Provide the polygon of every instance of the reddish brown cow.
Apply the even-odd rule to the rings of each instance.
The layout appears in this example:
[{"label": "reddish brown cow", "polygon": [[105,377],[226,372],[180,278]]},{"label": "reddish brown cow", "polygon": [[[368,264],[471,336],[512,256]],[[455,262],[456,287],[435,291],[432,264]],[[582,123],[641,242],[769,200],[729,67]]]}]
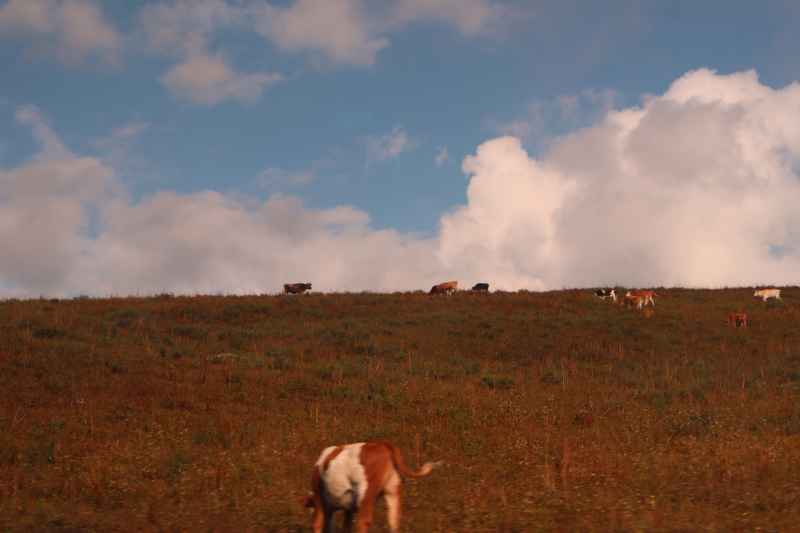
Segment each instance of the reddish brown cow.
[{"label": "reddish brown cow", "polygon": [[433,286],[429,292],[429,294],[453,294],[457,291],[458,285],[458,281],[448,281]]},{"label": "reddish brown cow", "polygon": [[629,297],[642,298],[642,304],[640,308],[647,305],[649,303],[655,307],[654,297],[658,295],[652,290],[631,290],[626,293],[626,298]]}]

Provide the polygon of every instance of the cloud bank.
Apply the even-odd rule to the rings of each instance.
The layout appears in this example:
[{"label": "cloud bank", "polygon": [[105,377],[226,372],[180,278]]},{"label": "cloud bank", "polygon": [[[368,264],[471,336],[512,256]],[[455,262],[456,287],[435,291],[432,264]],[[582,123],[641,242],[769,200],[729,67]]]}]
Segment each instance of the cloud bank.
[{"label": "cloud bank", "polygon": [[752,70],[725,76],[699,69],[676,80],[663,96],[651,97],[640,107],[608,112],[599,123],[561,138],[538,160],[530,159],[516,138],[506,137],[486,142],[462,166],[472,176],[468,191],[469,204],[442,218],[439,256],[451,265],[463,265],[467,277],[499,277],[516,285],[543,288],[613,284],[640,286],[666,285],[705,286],[796,283],[800,257],[800,212],[793,206],[800,192],[797,161],[800,154],[800,85],[795,83],[777,91],[761,84]]},{"label": "cloud bank", "polygon": [[475,36],[487,33],[502,25],[507,8],[502,8],[492,0],[392,0],[388,2],[368,2],[364,0],[294,0],[290,2],[270,2],[263,0],[170,0],[146,5],[139,11],[139,29],[151,49],[180,61],[161,77],[161,81],[174,96],[198,104],[210,106],[225,101],[236,100],[247,103],[257,100],[272,83],[284,80],[285,76],[276,72],[239,72],[228,57],[217,48],[220,35],[257,35],[267,44],[285,53],[308,55],[316,65],[368,67],[375,64],[380,51],[390,46],[389,35],[417,22],[434,21],[453,27],[463,36]]},{"label": "cloud bank", "polygon": [[10,0],[0,8],[0,35],[10,35],[27,41],[33,46],[53,54],[67,62],[80,62],[93,55],[113,64],[117,61],[123,38],[117,30],[106,18],[96,2],[89,0]]},{"label": "cloud bank", "polygon": [[17,122],[30,129],[41,147],[36,157],[17,167],[0,170],[0,244],[5,254],[0,266],[1,296],[144,294],[166,291],[185,293],[256,293],[277,291],[285,281],[311,281],[317,290],[400,290],[426,288],[436,281],[458,278],[465,285],[484,280],[501,289],[546,289],[613,284],[632,286],[682,285],[697,286],[796,284],[800,263],[800,213],[795,204],[800,195],[800,83],[774,90],[760,83],[754,71],[723,75],[700,69],[678,78],[663,95],[648,97],[641,106],[609,111],[595,124],[557,139],[540,158],[532,158],[517,138],[506,136],[485,141],[461,165],[469,180],[466,204],[442,215],[438,233],[430,238],[371,228],[367,213],[348,206],[320,209],[306,208],[298,198],[274,195],[261,202],[212,191],[183,194],[164,191],[134,203],[117,181],[116,170],[100,159],[73,154],[34,107],[18,109]]}]

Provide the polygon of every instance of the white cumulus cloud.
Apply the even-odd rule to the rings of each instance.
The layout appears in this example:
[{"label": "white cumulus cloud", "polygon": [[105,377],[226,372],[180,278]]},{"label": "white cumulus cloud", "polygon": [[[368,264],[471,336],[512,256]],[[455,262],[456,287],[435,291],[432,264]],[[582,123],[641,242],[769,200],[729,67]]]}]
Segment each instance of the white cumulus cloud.
[{"label": "white cumulus cloud", "polygon": [[664,95],[652,97],[641,107],[608,112],[596,125],[561,138],[538,161],[531,158],[512,137],[489,141],[480,147],[476,155],[465,160],[464,170],[472,175],[467,206],[443,218],[440,255],[450,265],[465,265],[464,274],[475,272],[535,288],[607,284],[716,286],[767,283],[795,283],[800,260],[800,212],[793,206],[800,192],[797,164],[800,153],[800,84],[775,90],[760,83],[754,71],[722,75],[706,69],[690,72],[675,81]]},{"label": "white cumulus cloud", "polygon": [[0,246],[3,250],[3,260],[0,264],[0,284],[9,294],[35,296],[41,294],[59,294],[72,285],[68,270],[63,266],[74,264],[92,243],[87,237],[91,206],[101,204],[116,191],[114,171],[96,158],[74,155],[67,149],[36,108],[29,106],[18,110],[16,117],[18,122],[31,128],[41,148],[37,156],[17,167],[9,169],[0,168]]},{"label": "white cumulus cloud", "polygon": [[[115,177],[115,172],[100,159],[72,154],[36,108],[28,107],[18,110],[18,122],[31,129],[40,144],[40,152],[21,166],[0,170],[0,244],[6,255],[0,266],[0,296],[147,294],[168,291],[187,293],[256,293],[277,291],[286,281],[311,280],[318,290],[351,290],[408,288],[432,283],[442,274],[423,265],[433,254],[433,243],[392,230],[373,230],[367,213],[349,206],[320,209],[307,208],[298,198],[276,194],[263,201],[242,199],[235,195],[206,190],[186,195],[164,190],[134,203]],[[135,127],[118,130],[119,135],[135,134]],[[407,264],[420,264],[420,268],[409,270]]]},{"label": "white cumulus cloud", "polygon": [[596,124],[560,138],[542,156],[532,157],[517,138],[506,136],[485,141],[461,165],[469,180],[466,204],[443,215],[438,233],[428,238],[371,227],[368,214],[347,205],[314,210],[292,196],[274,195],[262,201],[207,190],[188,194],[162,191],[139,201],[131,201],[104,160],[73,154],[35,108],[20,108],[16,117],[40,142],[40,153],[18,167],[0,169],[0,242],[5,258],[0,264],[1,295],[142,294],[157,292],[270,292],[288,281],[311,281],[318,290],[396,290],[426,288],[438,280],[457,279],[464,285],[484,280],[501,289],[538,289],[615,284],[630,286],[796,284],[800,263],[800,175],[800,83],[773,89],[761,83],[753,71],[723,75],[700,69],[678,78],[664,94],[649,97],[641,106],[609,111]]}]

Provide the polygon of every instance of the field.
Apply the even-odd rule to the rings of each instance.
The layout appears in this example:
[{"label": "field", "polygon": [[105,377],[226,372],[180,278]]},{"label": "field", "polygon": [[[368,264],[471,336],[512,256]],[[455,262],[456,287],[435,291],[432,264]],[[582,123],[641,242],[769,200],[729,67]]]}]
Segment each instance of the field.
[{"label": "field", "polygon": [[[629,531],[800,531],[800,288],[786,288],[783,302],[753,300],[752,289],[696,290],[660,289],[654,316],[597,300],[587,291],[495,293],[430,297],[421,293],[227,297],[217,296],[0,301],[0,531],[309,531],[310,518],[299,502],[308,489],[312,463],[326,445],[380,438],[399,445],[412,467],[432,459],[447,463],[426,478],[404,484],[404,532]],[[728,312],[746,310],[752,321],[750,329],[726,326]],[[372,530],[386,531],[382,505]]]}]

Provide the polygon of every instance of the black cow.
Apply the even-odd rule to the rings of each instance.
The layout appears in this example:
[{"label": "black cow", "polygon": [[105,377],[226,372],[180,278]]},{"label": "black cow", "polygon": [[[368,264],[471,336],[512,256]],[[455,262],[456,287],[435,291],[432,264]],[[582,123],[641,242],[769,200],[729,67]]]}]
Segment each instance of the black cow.
[{"label": "black cow", "polygon": [[481,282],[482,283],[477,283],[473,286],[471,290],[474,291],[488,292],[489,288],[489,283],[485,283]]},{"label": "black cow", "polygon": [[284,292],[287,294],[301,294],[306,291],[312,288],[312,283],[292,283],[290,284],[284,284]]}]

